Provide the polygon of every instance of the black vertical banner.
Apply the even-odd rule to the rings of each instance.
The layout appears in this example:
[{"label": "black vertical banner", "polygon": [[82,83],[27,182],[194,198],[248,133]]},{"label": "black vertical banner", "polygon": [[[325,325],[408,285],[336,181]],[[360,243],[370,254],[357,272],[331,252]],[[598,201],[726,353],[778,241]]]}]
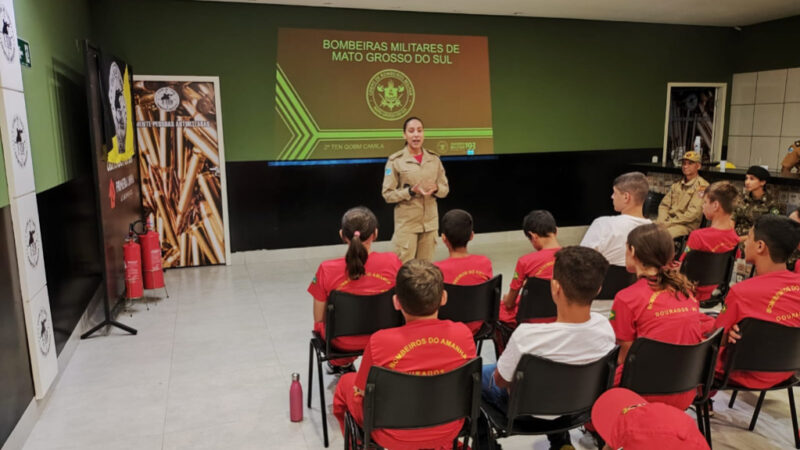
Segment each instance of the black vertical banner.
[{"label": "black vertical banner", "polygon": [[129,65],[120,59],[106,55],[86,43],[87,87],[93,155],[101,241],[105,263],[105,284],[107,301],[112,302],[124,293],[124,269],[122,248],[130,223],[142,218],[142,211],[137,154],[135,150],[131,88],[132,84],[132,73]]}]

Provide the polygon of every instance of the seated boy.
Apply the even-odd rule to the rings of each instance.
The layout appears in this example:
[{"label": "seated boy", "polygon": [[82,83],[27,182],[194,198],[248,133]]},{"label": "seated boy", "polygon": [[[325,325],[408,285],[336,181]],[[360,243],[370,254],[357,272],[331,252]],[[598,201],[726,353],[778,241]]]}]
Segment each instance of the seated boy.
[{"label": "seated boy", "polygon": [[[492,263],[486,256],[469,254],[467,250],[468,242],[474,238],[473,225],[473,218],[468,212],[460,209],[449,210],[443,217],[441,225],[442,240],[448,249],[450,255],[447,259],[433,263],[442,271],[444,283],[456,285],[477,285],[485,282],[492,278]],[[483,323],[482,321],[467,323],[473,334],[479,331]]]},{"label": "seated boy", "polygon": [[554,256],[561,247],[557,239],[557,228],[555,220],[550,212],[545,210],[534,210],[525,216],[523,223],[523,230],[535,251],[519,258],[516,265],[514,275],[510,285],[510,290],[503,298],[500,306],[499,321],[511,328],[517,327],[516,316],[522,287],[526,278],[533,277],[551,280],[553,272]]},{"label": "seated boy", "polygon": [[637,226],[651,223],[651,221],[643,216],[643,205],[649,191],[649,184],[644,174],[640,172],[631,172],[620,175],[614,180],[611,197],[614,209],[620,215],[599,217],[593,221],[583,238],[580,245],[598,250],[612,265],[625,267],[625,246],[628,233]]},{"label": "seated boy", "polygon": [[[735,231],[735,224],[731,217],[736,200],[739,194],[735,186],[725,180],[711,184],[706,190],[703,197],[702,210],[704,216],[711,221],[711,226],[692,231],[688,238],[684,251],[679,258],[682,262],[690,251],[699,251],[715,253],[724,253],[735,249],[739,243],[739,238]],[[716,286],[698,286],[695,290],[695,297],[697,301],[709,300]]]},{"label": "seated boy", "polygon": [[[551,283],[551,292],[557,308],[557,320],[552,323],[521,323],[512,334],[507,346],[495,365],[484,366],[482,380],[482,396],[484,400],[492,403],[502,410],[508,410],[508,390],[516,367],[523,354],[532,354],[567,364],[586,364],[597,360],[608,354],[615,346],[615,335],[609,321],[601,315],[590,311],[592,301],[599,292],[609,264],[597,251],[584,247],[571,246],[556,252]],[[557,449],[570,444],[569,432],[548,435],[551,447]]]},{"label": "seated boy", "polygon": [[[724,327],[726,335],[723,344],[736,341],[738,330],[737,323],[745,318],[754,318],[794,327],[800,326],[800,275],[786,269],[786,260],[800,242],[800,224],[786,217],[767,214],[758,218],[746,237],[744,253],[747,262],[755,265],[756,276],[734,285],[726,296],[725,306],[717,318],[714,328]],[[793,372],[772,372],[738,371],[731,374],[730,381],[754,389],[771,387],[789,378]],[[717,376],[723,375],[726,354],[724,346],[717,364]]]},{"label": "seated boy", "polygon": [[[404,326],[378,331],[372,335],[365,349],[358,372],[343,375],[337,385],[334,398],[333,411],[343,430],[345,411],[349,411],[359,425],[363,423],[363,396],[369,370],[373,365],[413,374],[436,374],[446,372],[457,368],[476,356],[476,349],[470,330],[463,324],[437,318],[439,307],[446,303],[447,295],[443,288],[443,278],[440,270],[427,261],[411,260],[403,265],[398,272],[394,300],[395,308],[401,311],[406,321]],[[462,426],[463,420],[453,422],[424,429],[404,430],[374,430],[372,439],[382,447],[394,449],[449,448]]]}]

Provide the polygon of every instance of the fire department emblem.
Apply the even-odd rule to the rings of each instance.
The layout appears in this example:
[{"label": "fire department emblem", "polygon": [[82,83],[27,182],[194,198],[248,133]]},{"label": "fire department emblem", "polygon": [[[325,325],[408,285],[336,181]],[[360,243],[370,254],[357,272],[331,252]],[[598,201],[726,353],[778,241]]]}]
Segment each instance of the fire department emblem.
[{"label": "fire department emblem", "polygon": [[37,318],[36,329],[37,339],[40,351],[43,356],[48,356],[51,346],[51,335],[49,330],[50,326],[48,325],[49,319],[48,314],[45,308],[41,308]]},{"label": "fire department emblem", "polygon": [[175,111],[178,107],[180,103],[180,98],[177,91],[170,87],[162,87],[156,91],[154,98],[154,102],[159,109],[168,112]]},{"label": "fire department emblem", "polygon": [[40,253],[39,250],[39,243],[40,241],[36,224],[31,218],[26,222],[24,238],[26,239],[26,244],[25,251],[28,262],[34,269],[38,265]]},{"label": "fire department emblem", "polygon": [[374,74],[367,85],[366,94],[366,101],[373,114],[384,120],[390,121],[402,118],[411,110],[415,101],[415,91],[412,82],[403,72],[393,69],[386,69]]},{"label": "fire department emblem", "polygon": [[13,23],[9,14],[5,7],[0,7],[0,26],[2,27],[0,30],[0,47],[2,47],[3,54],[8,61],[13,63],[16,55],[16,51],[18,47],[15,28],[15,24]]},{"label": "fire department emblem", "polygon": [[124,92],[124,84],[122,74],[116,62],[112,62],[109,70],[108,91],[108,98],[111,111],[112,111],[118,147],[118,153],[121,155],[125,154],[127,115],[128,114]]},{"label": "fire department emblem", "polygon": [[12,150],[16,160],[21,167],[25,167],[28,160],[28,143],[27,134],[25,131],[25,127],[22,120],[18,115],[13,117],[11,131],[11,140]]}]

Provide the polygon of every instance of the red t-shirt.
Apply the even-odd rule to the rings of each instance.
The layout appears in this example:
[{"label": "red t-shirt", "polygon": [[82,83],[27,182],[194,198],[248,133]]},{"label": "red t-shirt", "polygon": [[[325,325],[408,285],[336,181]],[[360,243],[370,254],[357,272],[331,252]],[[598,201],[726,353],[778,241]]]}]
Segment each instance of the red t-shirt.
[{"label": "red t-shirt", "polygon": [[[464,324],[447,320],[431,319],[414,320],[404,326],[377,331],[372,335],[364,351],[363,357],[356,377],[355,386],[362,392],[364,391],[370,367],[375,366],[385,367],[397,371],[419,375],[436,375],[458,368],[476,356],[476,350],[472,335]],[[404,430],[375,430],[372,435],[374,440],[383,447],[392,449],[449,448],[463,425],[463,419],[449,423],[424,429]],[[362,408],[364,398],[360,395],[356,395],[356,408]]]},{"label": "red t-shirt", "polygon": [[[365,264],[366,273],[357,280],[350,280],[347,274],[345,259],[339,258],[322,262],[307,290],[316,301],[326,302],[331,292],[335,290],[360,295],[372,295],[384,292],[394,287],[397,273],[402,263],[394,252],[379,253],[370,253]],[[356,350],[364,348],[369,336],[346,336],[335,339],[333,343],[342,350]],[[324,323],[315,324],[315,330],[321,333],[325,337]]]},{"label": "red t-shirt", "polygon": [[467,255],[469,256],[458,258],[452,257],[433,263],[442,271],[445,283],[457,285],[475,285],[483,283],[492,278],[493,274],[491,261],[486,256],[478,255]]},{"label": "red t-shirt", "polygon": [[[615,297],[609,319],[618,341],[633,341],[637,338],[643,337],[671,344],[692,345],[703,341],[704,323],[709,321],[708,317],[700,312],[698,302],[692,297],[687,297],[679,293],[674,293],[667,290],[655,291],[651,288],[645,278],[641,278],[634,284],[618,292]],[[660,401],[674,406],[680,409],[685,409],[691,404],[695,394],[694,390],[685,393],[653,396],[647,396],[648,401]],[[622,365],[617,372],[617,383],[622,372]]]},{"label": "red t-shirt", "polygon": [[[735,324],[745,318],[754,318],[794,327],[800,326],[800,275],[786,270],[782,270],[747,279],[734,285],[726,296],[724,307],[716,319],[715,328],[724,327],[726,332]],[[736,371],[731,374],[730,380],[738,384],[754,389],[771,387],[789,378],[793,372],[772,372]],[[718,375],[723,374],[725,355],[725,346],[717,366]]]},{"label": "red t-shirt", "polygon": [[[442,271],[445,283],[456,285],[475,285],[483,283],[492,278],[493,274],[491,261],[487,257],[480,255],[470,255],[460,258],[450,258],[434,263]],[[482,320],[466,323],[466,324],[473,334],[478,332],[483,324]]]},{"label": "red t-shirt", "polygon": [[[544,249],[524,255],[518,259],[513,278],[510,284],[510,288],[518,291],[522,289],[525,279],[529,277],[535,277],[549,280],[552,279],[553,269],[555,258],[555,254],[560,248]],[[515,327],[516,323],[517,306],[518,306],[520,299],[521,292],[516,299],[516,305],[512,310],[506,309],[501,302],[499,310],[499,321]],[[532,320],[529,322],[553,322],[555,318],[551,319],[538,319]]]},{"label": "red t-shirt", "polygon": [[[709,227],[695,230],[690,233],[684,252],[680,257],[680,261],[684,260],[687,253],[693,250],[715,253],[725,253],[737,247],[739,243],[739,238],[734,229],[725,230]],[[698,286],[695,290],[695,298],[699,301],[703,301],[709,299],[714,290],[718,286]]]}]

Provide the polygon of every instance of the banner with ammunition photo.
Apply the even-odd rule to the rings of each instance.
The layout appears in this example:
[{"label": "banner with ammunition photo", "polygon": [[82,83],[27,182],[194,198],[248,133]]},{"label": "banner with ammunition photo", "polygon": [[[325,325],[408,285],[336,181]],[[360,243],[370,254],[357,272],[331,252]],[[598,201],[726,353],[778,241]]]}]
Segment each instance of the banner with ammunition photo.
[{"label": "banner with ammunition photo", "polygon": [[385,157],[403,147],[402,124],[408,116],[422,117],[425,127],[425,147],[442,155],[494,154],[489,74],[488,43],[487,37],[387,33],[281,28],[278,33],[276,84],[276,145],[267,151],[267,160],[295,160]]},{"label": "banner with ammunition photo", "polygon": [[225,166],[218,77],[135,76],[134,81],[135,110],[145,216],[155,224],[161,239],[162,251],[162,264],[164,268],[224,264],[230,262],[229,235],[227,217]]}]

